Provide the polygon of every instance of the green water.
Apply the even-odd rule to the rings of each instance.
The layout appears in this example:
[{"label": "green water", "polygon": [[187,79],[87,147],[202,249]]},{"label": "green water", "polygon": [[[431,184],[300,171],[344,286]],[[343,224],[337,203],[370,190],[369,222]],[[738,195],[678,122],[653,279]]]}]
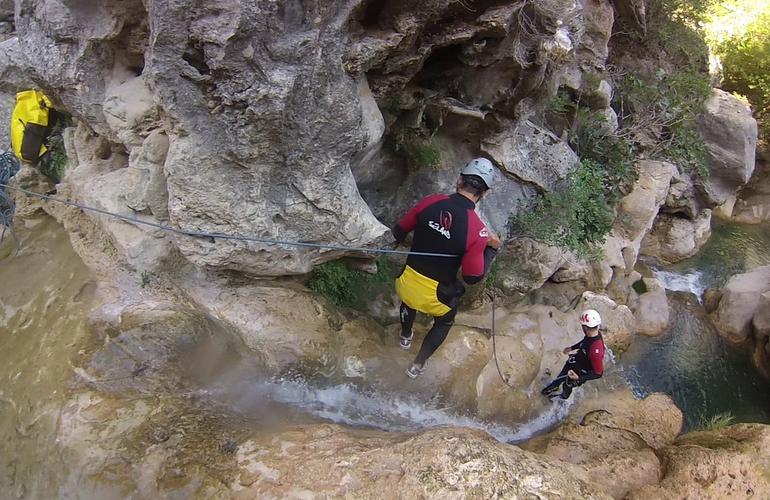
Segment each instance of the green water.
[{"label": "green water", "polygon": [[727,345],[712,326],[696,294],[707,288],[723,286],[730,277],[770,263],[770,224],[756,225],[741,225],[715,220],[711,238],[699,254],[683,262],[661,268],[662,271],[691,278],[680,289],[691,288],[695,294],[683,292],[668,292],[672,321],[669,331],[657,338],[638,337],[620,362],[626,377],[639,395],[657,392],[669,393],[685,415],[686,429],[696,428],[713,416],[728,413],[735,417],[735,421],[770,423],[770,385],[755,372],[746,349]]},{"label": "green water", "polygon": [[752,270],[758,267],[770,264],[770,224],[748,225],[737,224],[716,219],[712,223],[712,236],[702,250],[696,256],[665,268],[665,270],[684,274],[695,272],[701,273],[701,283],[706,287],[721,287],[731,276]]}]

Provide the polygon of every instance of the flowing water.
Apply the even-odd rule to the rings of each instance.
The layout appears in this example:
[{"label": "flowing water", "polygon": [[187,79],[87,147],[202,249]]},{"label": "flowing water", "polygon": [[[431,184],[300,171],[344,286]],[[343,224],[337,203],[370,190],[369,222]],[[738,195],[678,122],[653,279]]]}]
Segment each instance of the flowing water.
[{"label": "flowing water", "polygon": [[672,317],[672,323],[667,333],[657,338],[639,337],[622,359],[622,366],[631,385],[639,395],[655,392],[669,393],[685,414],[686,429],[696,428],[716,415],[731,414],[737,422],[753,422],[770,423],[770,386],[752,368],[748,353],[723,341],[708,320],[700,303],[704,290],[713,287],[721,287],[732,275],[746,272],[770,263],[770,225],[766,224],[753,226],[714,221],[713,234],[708,243],[698,255],[674,265],[653,269],[653,273],[668,288]]}]

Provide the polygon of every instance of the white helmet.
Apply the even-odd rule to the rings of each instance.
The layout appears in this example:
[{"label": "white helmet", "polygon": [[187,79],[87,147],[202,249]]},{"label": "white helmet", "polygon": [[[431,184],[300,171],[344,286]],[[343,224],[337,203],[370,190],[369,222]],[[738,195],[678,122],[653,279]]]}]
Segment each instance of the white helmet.
[{"label": "white helmet", "polygon": [[474,159],[467,163],[461,173],[463,175],[475,175],[481,178],[485,183],[487,188],[490,188],[494,182],[495,174],[495,169],[492,163],[487,159],[482,157]]},{"label": "white helmet", "polygon": [[598,327],[601,323],[601,319],[599,313],[595,310],[589,309],[582,312],[580,319],[581,325],[591,328]]}]

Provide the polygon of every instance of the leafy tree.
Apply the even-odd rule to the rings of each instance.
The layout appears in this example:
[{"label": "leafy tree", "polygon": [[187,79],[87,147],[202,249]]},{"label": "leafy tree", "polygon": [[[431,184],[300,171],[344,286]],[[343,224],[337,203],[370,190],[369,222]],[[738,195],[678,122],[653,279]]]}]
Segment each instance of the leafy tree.
[{"label": "leafy tree", "polygon": [[727,38],[715,47],[716,51],[721,57],[724,76],[723,89],[738,93],[746,97],[753,107],[762,128],[763,136],[770,134],[770,8],[749,25],[744,33],[738,36]]}]

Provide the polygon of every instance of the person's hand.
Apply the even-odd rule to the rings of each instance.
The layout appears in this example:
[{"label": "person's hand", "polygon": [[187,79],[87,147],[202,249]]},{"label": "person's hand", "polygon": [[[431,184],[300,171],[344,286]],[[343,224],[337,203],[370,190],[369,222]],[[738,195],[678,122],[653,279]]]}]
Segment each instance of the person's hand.
[{"label": "person's hand", "polygon": [[577,374],[572,370],[570,369],[567,374],[568,377],[573,380],[577,380],[579,378]]},{"label": "person's hand", "polygon": [[564,354],[568,354],[570,353],[572,349],[571,346],[570,346],[563,348],[563,352]]},{"label": "person's hand", "polygon": [[499,237],[495,234],[491,232],[490,232],[488,237],[487,246],[489,246],[495,249],[499,249],[502,245],[502,242]]}]

